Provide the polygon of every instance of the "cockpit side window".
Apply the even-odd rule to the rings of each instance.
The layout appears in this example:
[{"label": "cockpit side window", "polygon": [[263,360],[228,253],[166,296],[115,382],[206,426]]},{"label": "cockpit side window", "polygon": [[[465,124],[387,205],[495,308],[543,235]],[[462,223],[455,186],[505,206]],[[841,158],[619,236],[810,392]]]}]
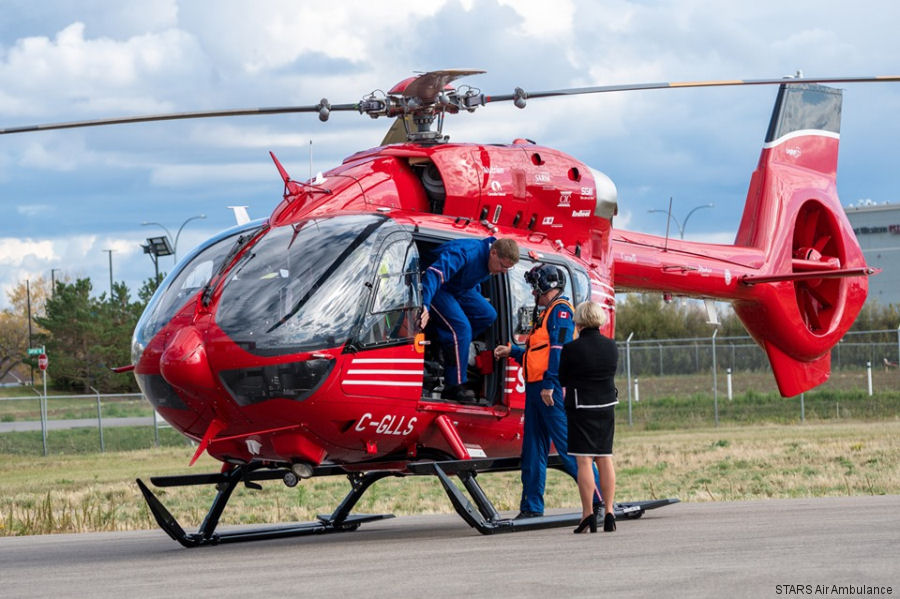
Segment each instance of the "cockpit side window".
[{"label": "cockpit side window", "polygon": [[389,242],[379,260],[372,285],[373,289],[373,299],[359,337],[360,344],[364,346],[379,345],[401,342],[408,342],[416,333],[415,321],[421,302],[419,290],[419,260],[415,244],[405,234],[402,239]]},{"label": "cockpit side window", "polygon": [[590,283],[590,279],[586,272],[577,267],[569,270],[573,274],[574,288],[573,305],[577,306],[579,304],[590,299],[590,294],[591,288]]},{"label": "cockpit side window", "polygon": [[[519,346],[524,345],[526,339],[532,328],[535,315],[535,299],[532,293],[531,286],[525,281],[524,274],[539,263],[524,256],[508,273],[512,303],[511,315],[512,319],[512,342]],[[576,302],[585,296],[580,292],[573,298],[572,271],[561,264],[553,263],[566,271],[566,285],[562,294]]]}]

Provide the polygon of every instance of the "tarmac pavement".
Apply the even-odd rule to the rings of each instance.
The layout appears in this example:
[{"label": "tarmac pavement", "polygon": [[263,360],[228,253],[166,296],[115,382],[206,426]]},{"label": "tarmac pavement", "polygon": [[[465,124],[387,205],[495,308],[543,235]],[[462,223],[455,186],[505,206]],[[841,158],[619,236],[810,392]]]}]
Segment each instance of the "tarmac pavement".
[{"label": "tarmac pavement", "polygon": [[681,503],[648,512],[641,519],[620,522],[616,533],[572,535],[570,527],[481,536],[455,515],[408,516],[365,524],[353,532],[185,549],[158,530],[152,531],[0,538],[0,593],[9,597],[120,597],[143,596],[202,597],[249,596],[270,598],[288,596],[346,599],[353,597],[514,597],[518,598],[607,597],[726,597],[730,599],[797,596],[892,597],[900,593],[900,496],[864,496],[720,503]]}]

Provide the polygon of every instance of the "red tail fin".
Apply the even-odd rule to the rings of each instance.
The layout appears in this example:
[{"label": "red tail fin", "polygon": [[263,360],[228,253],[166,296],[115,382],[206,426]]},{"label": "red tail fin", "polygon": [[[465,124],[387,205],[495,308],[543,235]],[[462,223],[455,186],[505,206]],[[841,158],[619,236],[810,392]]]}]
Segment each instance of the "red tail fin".
[{"label": "red tail fin", "polygon": [[841,91],[817,85],[799,84],[781,87],[757,170],[753,174],[742,219],[734,246],[685,242],[637,233],[613,231],[612,244],[616,288],[664,291],[731,300],[744,325],[769,356],[780,392],[792,397],[825,381],[830,373],[830,350],[852,325],[867,296],[867,268],[860,248],[837,197],[835,179],[839,140]]},{"label": "red tail fin", "polygon": [[[780,275],[786,280],[759,283],[753,297],[735,303],[735,310],[751,334],[767,351],[780,390],[784,396],[796,395],[825,381],[830,373],[830,350],[851,326],[867,297],[867,278],[858,274],[864,271],[865,260],[837,196],[835,181],[840,130],[841,90],[811,84],[781,87],[757,170],[752,177],[747,201],[735,245],[759,249],[765,253],[764,266],[759,275],[745,277],[746,284]],[[809,278],[821,273],[822,278]]]}]

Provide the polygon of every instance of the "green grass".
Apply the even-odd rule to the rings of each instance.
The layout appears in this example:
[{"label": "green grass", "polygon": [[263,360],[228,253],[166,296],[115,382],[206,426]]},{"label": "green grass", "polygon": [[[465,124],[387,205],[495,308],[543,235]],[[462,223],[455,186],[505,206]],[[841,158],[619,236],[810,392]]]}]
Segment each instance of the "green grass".
[{"label": "green grass", "polygon": [[[48,419],[72,419],[97,418],[97,407],[96,396],[71,397],[57,399],[48,391],[47,414]],[[103,418],[151,416],[153,411],[150,403],[141,397],[102,397],[101,402],[101,414]],[[0,399],[0,421],[7,422],[40,420],[40,396],[24,397],[15,394],[16,399]]]},{"label": "green grass", "polygon": [[[900,494],[900,421],[878,423],[834,422],[799,425],[765,425],[654,431],[619,428],[616,440],[617,496],[619,501],[674,497],[687,501],[720,501],[854,495]],[[187,466],[194,449],[175,439],[175,446],[114,452],[54,453],[49,456],[0,454],[0,535],[12,535],[157,528],[133,480],[138,477],[219,471],[219,463],[204,455],[193,469]],[[261,492],[238,487],[221,521],[224,525],[314,520],[316,514],[331,512],[350,487],[345,476],[310,479],[291,489],[276,481],[264,482]],[[406,514],[453,512],[448,500],[435,477],[386,478],[372,486],[357,506],[357,512]],[[211,487],[156,488],[157,495],[188,531],[199,526],[216,491]],[[519,473],[482,474],[478,479],[498,510],[516,510],[520,492]],[[548,508],[578,508],[575,482],[561,472],[549,471],[545,499]],[[146,435],[137,430],[138,443],[147,443]]]},{"label": "green grass", "polygon": [[[732,400],[720,393],[717,399],[719,424],[724,426],[774,423],[783,424],[801,423],[801,416],[808,422],[820,422],[850,420],[871,421],[888,421],[900,419],[900,390],[881,391],[870,397],[865,391],[824,389],[804,394],[802,413],[800,397],[784,398],[774,392],[762,393],[750,390],[734,396]],[[642,391],[645,383],[641,383],[640,401],[631,401],[632,423],[634,427],[647,430],[662,430],[703,427],[715,424],[715,400],[712,393],[693,393],[687,396],[658,395],[649,397]],[[620,424],[628,425],[628,400],[620,391],[620,403],[616,411]]]},{"label": "green grass", "polygon": [[[100,437],[97,427],[60,430],[51,430],[47,432],[47,447],[49,455],[88,454],[100,452]],[[105,427],[103,433],[103,444],[106,451],[111,452],[131,451],[141,449],[148,449],[155,446],[155,436],[153,427]],[[43,440],[41,431],[27,431],[0,434],[0,454],[13,456],[43,455]],[[189,445],[189,441],[182,435],[169,427],[159,427],[159,445],[166,447],[181,447]]]}]

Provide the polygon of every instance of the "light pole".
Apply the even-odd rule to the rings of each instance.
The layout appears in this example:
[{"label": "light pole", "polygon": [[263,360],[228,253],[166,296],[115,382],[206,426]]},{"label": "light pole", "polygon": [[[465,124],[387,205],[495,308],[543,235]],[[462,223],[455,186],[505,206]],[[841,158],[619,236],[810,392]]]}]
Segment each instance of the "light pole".
[{"label": "light pole", "polygon": [[167,236],[154,237],[147,238],[147,244],[142,246],[144,253],[149,254],[154,264],[155,272],[154,285],[158,287],[159,281],[158,257],[163,256],[172,255],[174,251]]},{"label": "light pole", "polygon": [[55,297],[55,273],[56,271],[60,271],[62,269],[56,268],[51,268],[51,297]]},{"label": "light pole", "polygon": [[[172,253],[174,261],[177,262],[177,248],[180,235],[186,224],[193,220],[206,218],[206,214],[202,214],[190,217],[183,222],[177,231],[176,235],[174,237],[174,242],[172,242]],[[166,233],[169,240],[172,240],[173,238],[168,228],[161,224],[162,223],[145,221],[141,222],[142,226],[156,225],[163,229]]]},{"label": "light pole", "polygon": [[110,300],[112,300],[113,294],[113,268],[112,257],[113,249],[105,249],[101,251],[109,253],[109,266],[110,288]]},{"label": "light pole", "polygon": [[669,219],[674,222],[679,231],[681,240],[683,239],[686,225],[689,219],[693,213],[700,209],[707,208],[714,208],[714,203],[703,204],[695,207],[688,212],[683,221],[680,224],[678,220],[671,212],[671,204],[672,200],[670,197],[670,207],[669,211],[658,209],[651,209],[647,211],[650,213],[658,212],[667,214]]}]

